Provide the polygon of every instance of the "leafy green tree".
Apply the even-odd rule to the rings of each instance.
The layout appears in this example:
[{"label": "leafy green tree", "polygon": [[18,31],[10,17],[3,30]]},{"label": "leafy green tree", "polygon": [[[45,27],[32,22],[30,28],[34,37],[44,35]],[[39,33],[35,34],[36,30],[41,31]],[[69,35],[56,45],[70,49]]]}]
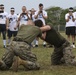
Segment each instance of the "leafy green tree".
[{"label": "leafy green tree", "polygon": [[65,20],[65,14],[68,13],[68,9],[63,9],[60,15],[60,25],[65,25],[66,21]]},{"label": "leafy green tree", "polygon": [[48,20],[47,18],[46,23],[50,23],[54,25],[59,25],[60,21],[59,23],[60,19],[60,17],[62,10],[62,8],[58,7],[52,7],[48,9],[46,9],[46,10],[48,14]]},{"label": "leafy green tree", "polygon": [[[63,9],[59,7],[51,7],[47,9],[46,10],[48,14],[48,20],[47,18],[46,23],[47,23],[54,25],[65,25],[66,21],[65,20],[65,14],[68,13],[68,9]],[[75,7],[74,10],[75,11],[76,11]]]}]

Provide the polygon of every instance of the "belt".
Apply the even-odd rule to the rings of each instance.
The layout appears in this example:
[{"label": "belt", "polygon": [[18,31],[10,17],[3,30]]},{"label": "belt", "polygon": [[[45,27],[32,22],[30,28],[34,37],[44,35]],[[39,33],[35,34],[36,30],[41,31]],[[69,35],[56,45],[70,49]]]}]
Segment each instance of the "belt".
[{"label": "belt", "polygon": [[25,41],[20,38],[15,37],[13,40],[14,41],[24,42],[28,44],[28,45],[32,45],[30,44],[26,41]]}]

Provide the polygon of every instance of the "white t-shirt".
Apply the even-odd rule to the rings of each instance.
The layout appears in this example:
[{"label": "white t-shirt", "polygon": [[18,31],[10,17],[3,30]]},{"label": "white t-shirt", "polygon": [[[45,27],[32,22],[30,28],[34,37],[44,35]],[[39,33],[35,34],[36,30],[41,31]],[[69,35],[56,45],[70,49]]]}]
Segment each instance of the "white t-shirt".
[{"label": "white t-shirt", "polygon": [[32,15],[32,20],[35,21],[36,20],[34,16],[36,15]]},{"label": "white t-shirt", "polygon": [[9,14],[8,16],[9,22],[9,30],[12,31],[18,31],[18,28],[14,29],[16,27],[18,18],[17,19],[17,15],[15,14],[11,15],[13,14]]},{"label": "white t-shirt", "polygon": [[[68,22],[66,22],[66,27],[70,27],[75,26],[75,20],[73,23],[72,18],[72,16],[70,16],[70,18]],[[68,19],[69,14],[68,12],[65,16],[65,20]],[[74,19],[75,17],[74,12],[73,14]]]},{"label": "white t-shirt", "polygon": [[[45,10],[41,11],[43,12],[43,16],[42,15],[42,13],[38,15],[38,18],[37,19],[43,20],[42,21],[45,26],[45,19],[42,17],[44,16],[47,16],[47,12]],[[35,15],[37,15],[39,11],[37,11],[36,10]]]},{"label": "white t-shirt", "polygon": [[6,24],[6,19],[8,15],[8,13],[6,12],[2,13],[0,13],[0,24]]},{"label": "white t-shirt", "polygon": [[76,12],[73,13],[75,17],[75,27],[76,25]]},{"label": "white t-shirt", "polygon": [[28,20],[28,16],[31,17],[29,15],[27,16],[28,15],[23,15],[22,17],[21,15],[20,22],[20,27],[22,24],[27,25]]}]

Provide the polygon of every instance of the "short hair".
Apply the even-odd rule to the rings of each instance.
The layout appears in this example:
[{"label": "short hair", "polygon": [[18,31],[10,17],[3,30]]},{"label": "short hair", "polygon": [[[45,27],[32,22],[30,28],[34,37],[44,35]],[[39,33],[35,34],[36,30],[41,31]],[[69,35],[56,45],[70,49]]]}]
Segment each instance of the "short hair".
[{"label": "short hair", "polygon": [[43,25],[43,22],[40,20],[35,20],[34,22],[35,26],[40,27],[44,26]]},{"label": "short hair", "polygon": [[21,6],[24,7],[26,8],[26,6]]},{"label": "short hair", "polygon": [[43,6],[42,2],[41,4],[40,2],[39,7]]}]

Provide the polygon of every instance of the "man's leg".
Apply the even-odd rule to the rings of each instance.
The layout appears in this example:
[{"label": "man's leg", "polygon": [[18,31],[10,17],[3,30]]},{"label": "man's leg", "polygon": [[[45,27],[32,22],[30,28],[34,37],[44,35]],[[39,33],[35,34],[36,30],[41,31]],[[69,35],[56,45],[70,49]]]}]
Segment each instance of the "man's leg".
[{"label": "man's leg", "polygon": [[8,45],[10,45],[11,41],[12,33],[9,29],[7,34],[8,40]]},{"label": "man's leg", "polygon": [[70,27],[66,27],[66,30],[67,40],[70,41],[70,33],[71,29],[70,31],[71,28]]},{"label": "man's leg", "polygon": [[62,47],[60,48],[55,48],[53,54],[51,56],[51,64],[54,65],[58,65],[62,63],[61,60],[61,59],[63,56],[63,54]]},{"label": "man's leg", "polygon": [[75,35],[70,35],[72,36],[72,40],[73,48],[75,48]]},{"label": "man's leg", "polygon": [[[13,42],[14,45],[13,45],[15,49],[14,51],[15,55],[20,57],[21,61],[22,59],[24,63],[23,64],[21,63],[23,66],[29,70],[36,70],[40,68],[38,64],[36,63],[37,59],[36,55],[31,52],[30,47],[27,43],[23,42]],[[17,47],[14,46],[15,44],[16,46]],[[26,62],[27,62],[27,63],[26,64]]]},{"label": "man's leg", "polygon": [[18,71],[18,67],[21,65],[23,65],[24,66],[26,70],[36,70],[40,69],[39,65],[40,64],[29,61],[23,60],[17,56],[14,57],[14,58],[12,67],[13,71],[17,72]]},{"label": "man's leg", "polygon": [[3,43],[5,49],[6,46],[6,31],[2,31],[3,39]]},{"label": "man's leg", "polygon": [[71,31],[72,43],[72,47],[75,48],[75,27],[71,27]]},{"label": "man's leg", "polygon": [[76,67],[76,62],[75,57],[72,52],[72,48],[71,45],[69,45],[63,49],[63,59],[65,60],[65,64],[68,65],[75,65]]},{"label": "man's leg", "polygon": [[10,47],[7,47],[8,51],[7,49],[6,51],[2,58],[2,61],[0,61],[0,70],[7,70],[12,66],[14,54],[13,49],[12,51]]},{"label": "man's leg", "polygon": [[39,43],[38,44],[39,41],[39,37],[36,37],[36,43],[35,47],[38,47]]},{"label": "man's leg", "polygon": [[4,49],[6,46],[6,25],[4,24],[2,26],[1,24],[2,31],[3,41]]}]

